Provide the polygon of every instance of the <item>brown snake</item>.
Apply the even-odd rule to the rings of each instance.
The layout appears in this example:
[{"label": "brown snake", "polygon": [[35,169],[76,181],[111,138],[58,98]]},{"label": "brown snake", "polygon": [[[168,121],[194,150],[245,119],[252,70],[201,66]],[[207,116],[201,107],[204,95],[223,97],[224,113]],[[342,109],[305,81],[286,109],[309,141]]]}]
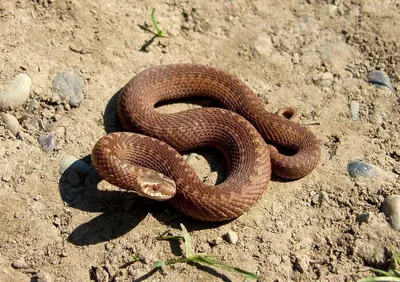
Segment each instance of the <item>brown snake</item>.
[{"label": "brown snake", "polygon": [[[124,87],[118,101],[118,114],[125,130],[139,133],[120,132],[108,134],[98,141],[92,152],[93,163],[100,177],[121,188],[135,191],[143,196],[159,200],[167,200],[181,212],[198,219],[208,221],[222,221],[238,217],[261,197],[269,182],[272,168],[274,174],[287,179],[298,179],[310,173],[316,166],[320,157],[320,145],[314,134],[303,126],[278,115],[267,112],[261,100],[242,82],[234,76],[220,70],[200,65],[183,64],[153,67],[138,74]],[[192,150],[201,147],[215,147],[224,154],[228,164],[228,175],[224,182],[213,187],[204,184],[191,167],[179,153]],[[155,105],[161,101],[188,97],[207,97],[219,101],[225,109],[213,108],[199,108],[171,114],[162,114],[155,110]],[[295,153],[285,156],[278,147],[290,148]]]}]

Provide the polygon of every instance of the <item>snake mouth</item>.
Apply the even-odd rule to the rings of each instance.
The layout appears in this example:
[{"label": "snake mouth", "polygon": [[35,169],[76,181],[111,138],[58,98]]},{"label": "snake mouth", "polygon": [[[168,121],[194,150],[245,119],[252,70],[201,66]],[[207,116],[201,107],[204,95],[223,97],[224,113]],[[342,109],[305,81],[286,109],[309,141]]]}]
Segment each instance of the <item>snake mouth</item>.
[{"label": "snake mouth", "polygon": [[143,174],[138,180],[139,188],[135,191],[140,195],[154,200],[161,201],[165,201],[173,197],[176,193],[176,186],[175,182],[171,179],[160,173],[150,170],[146,170]]},{"label": "snake mouth", "polygon": [[139,191],[137,191],[139,195],[155,200],[159,201],[163,201],[167,200],[171,198],[175,195],[175,192],[168,190],[170,189],[165,189],[162,185],[158,183],[153,183],[155,184],[147,184],[143,185]]}]

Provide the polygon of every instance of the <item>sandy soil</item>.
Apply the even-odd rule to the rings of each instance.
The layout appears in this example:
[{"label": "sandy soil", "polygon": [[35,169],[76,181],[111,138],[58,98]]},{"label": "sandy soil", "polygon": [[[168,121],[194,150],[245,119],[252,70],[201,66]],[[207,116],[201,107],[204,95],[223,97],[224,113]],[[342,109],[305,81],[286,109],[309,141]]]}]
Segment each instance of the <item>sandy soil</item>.
[{"label": "sandy soil", "polygon": [[[0,85],[3,90],[18,73],[27,73],[33,81],[27,105],[9,112],[22,121],[36,123],[42,126],[26,126],[23,142],[0,124],[0,281],[9,281],[150,281],[243,281],[238,274],[192,265],[178,264],[154,271],[153,264],[156,260],[173,258],[182,254],[179,244],[155,240],[157,235],[169,229],[179,235],[179,223],[184,223],[193,236],[194,251],[212,253],[230,263],[261,275],[265,281],[351,281],[371,275],[366,266],[387,267],[387,246],[400,246],[399,233],[391,228],[380,209],[385,196],[399,193],[400,157],[399,126],[400,110],[396,95],[387,88],[380,88],[365,82],[366,74],[373,69],[386,70],[396,88],[400,80],[400,5],[398,1],[360,0],[304,1],[240,0],[204,2],[199,0],[141,1],[52,1],[6,0],[0,2]],[[274,178],[261,200],[239,219],[223,224],[207,224],[185,217],[171,218],[176,212],[166,204],[155,203],[118,190],[97,179],[95,174],[83,175],[76,172],[60,175],[58,162],[67,153],[90,164],[90,152],[95,142],[108,131],[118,127],[113,97],[124,84],[137,73],[151,66],[181,62],[207,64],[236,74],[263,100],[270,111],[289,105],[296,107],[302,114],[302,120],[321,140],[323,156],[318,168],[310,175],[298,181],[284,182]],[[64,70],[73,70],[85,79],[84,102],[72,109],[54,100],[53,78]],[[219,153],[202,150],[191,161],[198,174],[211,183],[224,175]],[[346,168],[349,161],[359,159],[375,165],[379,173],[376,177],[351,179]],[[58,148],[46,154],[38,144],[37,137],[48,131],[56,132]],[[156,38],[140,26],[151,25],[151,11],[155,6],[157,18],[169,38]],[[351,120],[349,104],[352,100],[360,102],[359,121]],[[229,229],[240,236],[236,246],[221,239]],[[163,110],[183,110],[197,105],[185,101],[177,105],[166,105]],[[26,111],[32,98],[39,102],[34,111]],[[360,224],[356,219],[362,213],[368,213],[368,220]]]}]

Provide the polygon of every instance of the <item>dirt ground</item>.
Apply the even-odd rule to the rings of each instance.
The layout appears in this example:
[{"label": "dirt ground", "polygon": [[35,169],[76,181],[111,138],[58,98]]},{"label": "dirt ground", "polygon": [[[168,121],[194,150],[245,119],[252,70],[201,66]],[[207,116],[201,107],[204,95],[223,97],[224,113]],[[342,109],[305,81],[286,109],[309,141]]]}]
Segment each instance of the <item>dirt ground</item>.
[{"label": "dirt ground", "polygon": [[[154,270],[154,261],[175,258],[182,254],[182,244],[156,240],[156,236],[169,229],[172,234],[179,234],[182,222],[191,234],[195,251],[215,254],[220,259],[262,276],[262,281],[352,281],[372,275],[367,266],[387,268],[388,246],[400,246],[400,234],[391,228],[382,212],[382,202],[388,195],[399,194],[400,164],[400,109],[397,95],[386,88],[366,83],[366,73],[376,69],[385,70],[396,89],[400,81],[400,1],[354,0],[307,1],[237,0],[215,1],[186,0],[150,1],[6,0],[0,2],[0,92],[19,73],[27,73],[32,80],[30,96],[25,105],[9,112],[25,123],[35,122],[41,126],[25,126],[23,141],[15,137],[4,125],[0,123],[0,281],[244,281],[237,273],[181,263]],[[94,172],[87,174],[75,172],[60,174],[59,162],[67,153],[91,165],[90,152],[96,141],[107,132],[119,127],[115,112],[115,95],[134,75],[150,66],[181,62],[207,64],[236,74],[263,100],[270,112],[291,104],[302,113],[302,121],[321,139],[322,158],[316,170],[302,180],[285,182],[274,177],[260,201],[240,218],[224,224],[203,223],[184,216],[173,218],[176,213],[167,203],[157,203],[117,189],[98,179]],[[53,81],[56,74],[71,69],[85,80],[84,99],[78,107],[70,108],[54,99]],[[212,184],[224,176],[219,153],[201,149],[190,161],[199,175]],[[377,177],[351,179],[346,170],[350,160],[361,160],[376,166]],[[36,138],[48,131],[57,135],[57,148],[48,153],[42,150]],[[156,38],[144,27],[151,26],[152,8],[168,38]],[[182,103],[163,106],[164,111],[183,110],[197,105],[184,100]],[[351,120],[350,101],[360,103],[359,120]],[[230,229],[239,236],[237,244],[230,244],[223,237]],[[33,99],[38,102],[34,110],[26,110]]]}]

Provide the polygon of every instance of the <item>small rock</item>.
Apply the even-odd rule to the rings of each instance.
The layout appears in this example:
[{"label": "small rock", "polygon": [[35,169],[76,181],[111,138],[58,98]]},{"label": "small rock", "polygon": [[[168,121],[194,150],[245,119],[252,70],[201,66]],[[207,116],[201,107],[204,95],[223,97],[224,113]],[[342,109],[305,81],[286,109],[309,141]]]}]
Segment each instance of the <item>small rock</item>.
[{"label": "small rock", "polygon": [[372,215],[372,213],[368,212],[364,213],[362,213],[358,215],[357,214],[356,221],[359,223],[366,223],[370,222]]},{"label": "small rock", "polygon": [[1,181],[7,182],[11,181],[12,177],[12,173],[11,171],[8,171],[4,172],[1,179],[3,180]]},{"label": "small rock", "polygon": [[21,106],[26,102],[29,97],[30,90],[31,84],[31,79],[28,75],[24,74],[18,74],[12,81],[6,90],[0,92],[0,110],[6,110],[15,109]]},{"label": "small rock", "polygon": [[27,130],[30,133],[34,133],[40,130],[41,128],[41,121],[39,117],[37,116],[31,116],[23,120],[21,124],[23,128]]},{"label": "small rock", "polygon": [[53,113],[48,109],[44,109],[41,114],[43,116],[41,117],[47,118],[48,118],[48,119],[52,117]]},{"label": "small rock", "polygon": [[327,15],[332,18],[336,16],[337,12],[337,7],[334,5],[327,5],[326,10]]},{"label": "small rock", "polygon": [[61,225],[61,220],[58,216],[54,216],[53,222],[54,226],[58,227],[59,226]]},{"label": "small rock", "polygon": [[319,73],[315,76],[312,79],[315,85],[322,87],[331,87],[333,82],[334,77],[333,76],[330,72],[323,72]]},{"label": "small rock", "polygon": [[51,278],[50,274],[42,270],[39,270],[36,275],[36,280],[34,281],[41,282],[52,282],[52,278]]},{"label": "small rock", "polygon": [[308,257],[309,256],[303,255],[296,255],[296,257],[294,265],[295,269],[296,269],[302,273],[305,273],[308,269],[310,265],[310,261]]},{"label": "small rock", "polygon": [[321,204],[325,202],[328,203],[329,201],[329,194],[325,191],[322,191],[318,192],[312,197],[311,202],[313,206],[321,206]]},{"label": "small rock", "polygon": [[219,238],[213,239],[209,241],[208,242],[211,247],[214,247],[222,243],[223,239],[222,241],[222,238],[218,237]]},{"label": "small rock", "polygon": [[72,107],[77,107],[83,99],[83,93],[84,81],[82,77],[76,74],[72,71],[66,71],[58,74],[55,78],[53,82],[53,86],[58,92],[61,98],[65,99],[69,98],[69,105]]},{"label": "small rock", "polygon": [[376,70],[371,72],[367,75],[367,81],[373,84],[387,87],[394,93],[396,92],[394,88],[388,75],[384,72],[380,70]]},{"label": "small rock", "polygon": [[207,175],[209,176],[206,176],[203,182],[209,185],[216,185],[218,178],[218,172],[216,171],[212,171]]},{"label": "small rock", "polygon": [[357,120],[359,119],[359,106],[360,106],[359,102],[352,100],[350,103],[350,107],[352,120],[356,121]]},{"label": "small rock", "polygon": [[205,253],[209,252],[210,249],[210,245],[204,242],[202,243],[201,244],[197,246],[196,252],[199,253]]},{"label": "small rock", "polygon": [[367,163],[360,161],[352,161],[348,163],[347,169],[350,176],[354,178],[361,176],[373,177],[377,175],[377,173],[373,166]]},{"label": "small rock", "polygon": [[256,39],[253,46],[254,50],[254,52],[252,52],[265,57],[269,57],[274,49],[271,39],[268,35],[263,35],[265,36],[261,36]]},{"label": "small rock", "polygon": [[49,152],[53,150],[56,146],[56,136],[52,134],[45,134],[47,135],[42,135],[38,137],[38,141],[42,148],[45,152]]},{"label": "small rock", "polygon": [[17,118],[10,114],[6,113],[2,116],[5,125],[15,137],[22,139],[22,130],[21,126],[18,121]]},{"label": "small rock", "polygon": [[224,235],[226,236],[224,236],[227,242],[234,245],[238,242],[238,237],[237,233],[233,232],[235,231],[230,230]]},{"label": "small rock", "polygon": [[17,260],[12,263],[12,267],[16,269],[25,269],[30,268],[29,264],[27,264],[24,258],[21,258]]},{"label": "small rock", "polygon": [[[96,267],[94,273],[95,277],[97,282],[105,282],[109,281],[109,273],[104,269],[100,267]],[[93,272],[93,267],[92,270]]]},{"label": "small rock", "polygon": [[60,169],[60,173],[62,174],[68,170],[73,170],[83,174],[89,174],[91,171],[91,166],[73,156],[65,154],[60,160],[59,163]]},{"label": "small rock", "polygon": [[387,197],[384,202],[383,204],[383,208],[382,208],[385,215],[387,217],[390,224],[394,230],[400,231],[400,196],[398,195],[390,195],[392,196]]},{"label": "small rock", "polygon": [[27,112],[30,113],[39,108],[40,106],[39,102],[36,99],[32,99],[29,104],[28,109],[27,107]]}]

